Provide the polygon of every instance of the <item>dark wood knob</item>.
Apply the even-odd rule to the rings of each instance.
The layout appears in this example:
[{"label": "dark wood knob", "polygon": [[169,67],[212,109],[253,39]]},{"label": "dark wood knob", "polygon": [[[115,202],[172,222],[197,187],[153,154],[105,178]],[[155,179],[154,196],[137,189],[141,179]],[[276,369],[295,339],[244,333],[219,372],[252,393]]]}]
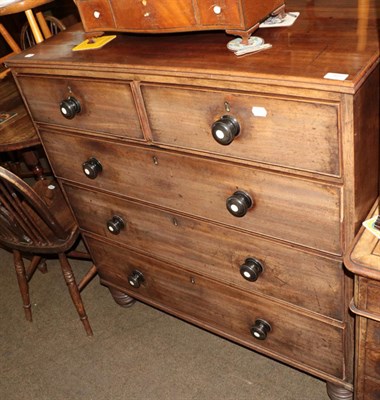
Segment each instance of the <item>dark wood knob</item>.
[{"label": "dark wood knob", "polygon": [[214,122],[211,129],[213,137],[219,144],[224,145],[229,145],[240,132],[240,126],[237,120],[233,116],[225,115],[218,120]]},{"label": "dark wood knob", "polygon": [[253,205],[253,201],[249,194],[244,191],[236,191],[234,194],[227,199],[226,204],[228,210],[233,216],[238,217],[243,217],[247,212]]},{"label": "dark wood knob", "polygon": [[81,110],[81,106],[79,102],[76,98],[70,96],[69,98],[63,100],[60,104],[60,109],[61,113],[65,118],[69,119],[73,119],[77,113],[78,114]]},{"label": "dark wood knob", "polygon": [[144,278],[143,273],[138,270],[134,270],[131,275],[128,276],[128,281],[131,286],[135,288],[139,288],[142,283],[143,283],[145,279]]},{"label": "dark wood knob", "polygon": [[266,321],[262,319],[257,319],[254,325],[250,328],[251,333],[256,339],[260,340],[264,340],[266,339],[268,334],[272,329],[270,324]]},{"label": "dark wood knob", "polygon": [[95,158],[90,158],[82,164],[82,168],[84,173],[87,177],[91,179],[95,179],[98,175],[98,174],[102,172],[102,166],[100,162]]},{"label": "dark wood knob", "polygon": [[257,280],[259,276],[263,271],[263,263],[258,260],[254,258],[247,258],[244,263],[240,267],[240,272],[244,279],[249,280],[247,281],[253,282]]},{"label": "dark wood knob", "polygon": [[120,216],[116,215],[111,219],[107,221],[107,228],[109,232],[115,235],[118,235],[123,228],[124,230],[125,224],[123,220]]}]

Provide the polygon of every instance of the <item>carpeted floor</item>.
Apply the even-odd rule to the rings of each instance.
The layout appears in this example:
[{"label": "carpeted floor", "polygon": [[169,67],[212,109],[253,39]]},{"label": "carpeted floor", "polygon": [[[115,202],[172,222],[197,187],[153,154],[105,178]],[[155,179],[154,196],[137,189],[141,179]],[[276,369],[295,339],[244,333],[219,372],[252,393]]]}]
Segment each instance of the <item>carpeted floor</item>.
[{"label": "carpeted floor", "polygon": [[[36,273],[30,285],[34,322],[25,321],[11,255],[0,248],[0,400],[231,400],[328,400],[324,382],[269,359],[140,303],[136,303],[132,308],[123,309],[114,302],[106,287],[100,286],[97,278],[83,291],[83,297],[94,333],[92,339],[86,336],[71,301],[57,262],[49,261],[47,274]],[[74,263],[78,277],[88,264],[82,261]]]}]

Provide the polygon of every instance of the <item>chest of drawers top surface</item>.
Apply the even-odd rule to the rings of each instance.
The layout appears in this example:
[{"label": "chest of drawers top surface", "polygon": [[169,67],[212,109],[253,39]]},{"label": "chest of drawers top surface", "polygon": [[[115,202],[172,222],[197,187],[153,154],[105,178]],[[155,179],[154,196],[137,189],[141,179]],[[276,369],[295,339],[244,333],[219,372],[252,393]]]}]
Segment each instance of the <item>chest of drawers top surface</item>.
[{"label": "chest of drawers top surface", "polygon": [[[173,34],[161,35],[152,34],[142,35],[118,34],[116,38],[101,49],[90,51],[73,52],[72,48],[87,38],[80,25],[33,48],[33,56],[25,57],[25,53],[16,56],[9,62],[10,66],[21,66],[51,68],[51,74],[63,69],[68,76],[77,68],[119,73],[149,74],[167,76],[220,79],[233,82],[248,82],[320,89],[351,93],[360,86],[362,79],[378,61],[379,54],[378,33],[378,14],[376,10],[376,0],[370,0],[365,7],[354,0],[347,0],[338,4],[324,0],[315,5],[306,5],[305,1],[291,0],[287,2],[287,12],[297,11],[301,13],[294,25],[290,27],[269,29],[259,29],[255,34],[274,46],[269,50],[239,58],[225,48],[231,37],[222,32]],[[347,79],[341,81],[325,79],[326,73],[348,74]]]}]

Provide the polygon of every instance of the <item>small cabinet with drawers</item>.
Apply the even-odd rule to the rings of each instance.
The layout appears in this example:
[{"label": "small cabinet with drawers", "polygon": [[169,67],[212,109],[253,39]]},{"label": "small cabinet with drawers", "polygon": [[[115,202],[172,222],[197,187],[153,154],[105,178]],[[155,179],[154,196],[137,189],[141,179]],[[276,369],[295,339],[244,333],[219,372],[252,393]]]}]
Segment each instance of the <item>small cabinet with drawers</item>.
[{"label": "small cabinet with drawers", "polygon": [[284,0],[252,0],[248,1],[242,0],[179,0],[173,1],[165,0],[75,0],[86,32],[109,31],[119,31],[147,33],[160,33],[205,30],[226,30],[233,34],[241,36],[247,40],[252,32],[258,28],[258,24],[272,13],[283,12]]},{"label": "small cabinet with drawers", "polygon": [[[72,48],[86,38],[85,33],[75,27],[38,46],[30,57],[16,55],[9,63],[37,128],[53,170],[61,185],[79,224],[84,239],[97,266],[101,283],[108,286],[117,303],[127,305],[137,299],[275,359],[324,379],[332,400],[351,399],[354,386],[354,320],[348,309],[354,292],[354,281],[344,267],[343,258],[360,224],[377,196],[378,172],[367,174],[367,166],[378,163],[378,128],[379,84],[378,47],[373,34],[364,51],[347,50],[347,41],[355,39],[354,16],[350,25],[340,18],[342,10],[332,11],[332,17],[314,32],[321,8],[309,6],[291,29],[259,31],[266,41],[274,45],[270,51],[239,58],[225,48],[229,38],[222,32],[150,36],[121,34],[97,52],[72,52]],[[348,74],[347,80],[328,80],[323,77],[333,66]],[[78,1],[83,8],[95,3],[103,7],[107,2]],[[294,1],[289,4],[302,12],[302,2]],[[374,23],[369,21],[367,29],[374,33]],[[335,33],[338,28],[347,30],[344,36]],[[375,352],[367,361],[376,363]],[[350,11],[353,6],[348,0],[346,5]]]},{"label": "small cabinet with drawers", "polygon": [[[372,233],[363,227],[359,232],[352,244],[350,250],[347,254],[346,259],[347,268],[355,274],[355,287],[354,296],[351,302],[350,307],[356,318],[357,352],[355,360],[355,392],[357,400],[376,400],[380,398],[380,240]],[[366,219],[370,219],[379,215],[379,199],[377,199],[371,211]]]}]

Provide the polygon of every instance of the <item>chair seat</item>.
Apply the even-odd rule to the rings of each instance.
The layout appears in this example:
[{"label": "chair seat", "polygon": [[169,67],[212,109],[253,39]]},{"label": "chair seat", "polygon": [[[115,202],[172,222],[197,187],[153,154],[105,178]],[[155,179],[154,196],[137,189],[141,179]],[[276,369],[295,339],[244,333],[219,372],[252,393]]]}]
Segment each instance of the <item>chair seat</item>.
[{"label": "chair seat", "polygon": [[27,10],[35,8],[48,3],[52,2],[54,0],[4,0],[1,2],[0,9],[0,16],[8,15],[26,11]]},{"label": "chair seat", "polygon": [[[54,252],[64,252],[71,248],[78,237],[79,233],[79,230],[75,220],[58,184],[54,179],[44,179],[36,182],[33,186],[34,191],[38,194],[45,203],[51,213],[55,218],[59,224],[68,234],[67,238],[61,241],[60,246],[54,237],[54,233],[50,230],[42,226],[44,233],[49,241],[55,242],[54,247]],[[39,254],[49,253],[51,252],[48,246],[39,250]],[[30,214],[36,216],[36,221],[40,218],[35,215],[35,213],[31,208]]]}]

